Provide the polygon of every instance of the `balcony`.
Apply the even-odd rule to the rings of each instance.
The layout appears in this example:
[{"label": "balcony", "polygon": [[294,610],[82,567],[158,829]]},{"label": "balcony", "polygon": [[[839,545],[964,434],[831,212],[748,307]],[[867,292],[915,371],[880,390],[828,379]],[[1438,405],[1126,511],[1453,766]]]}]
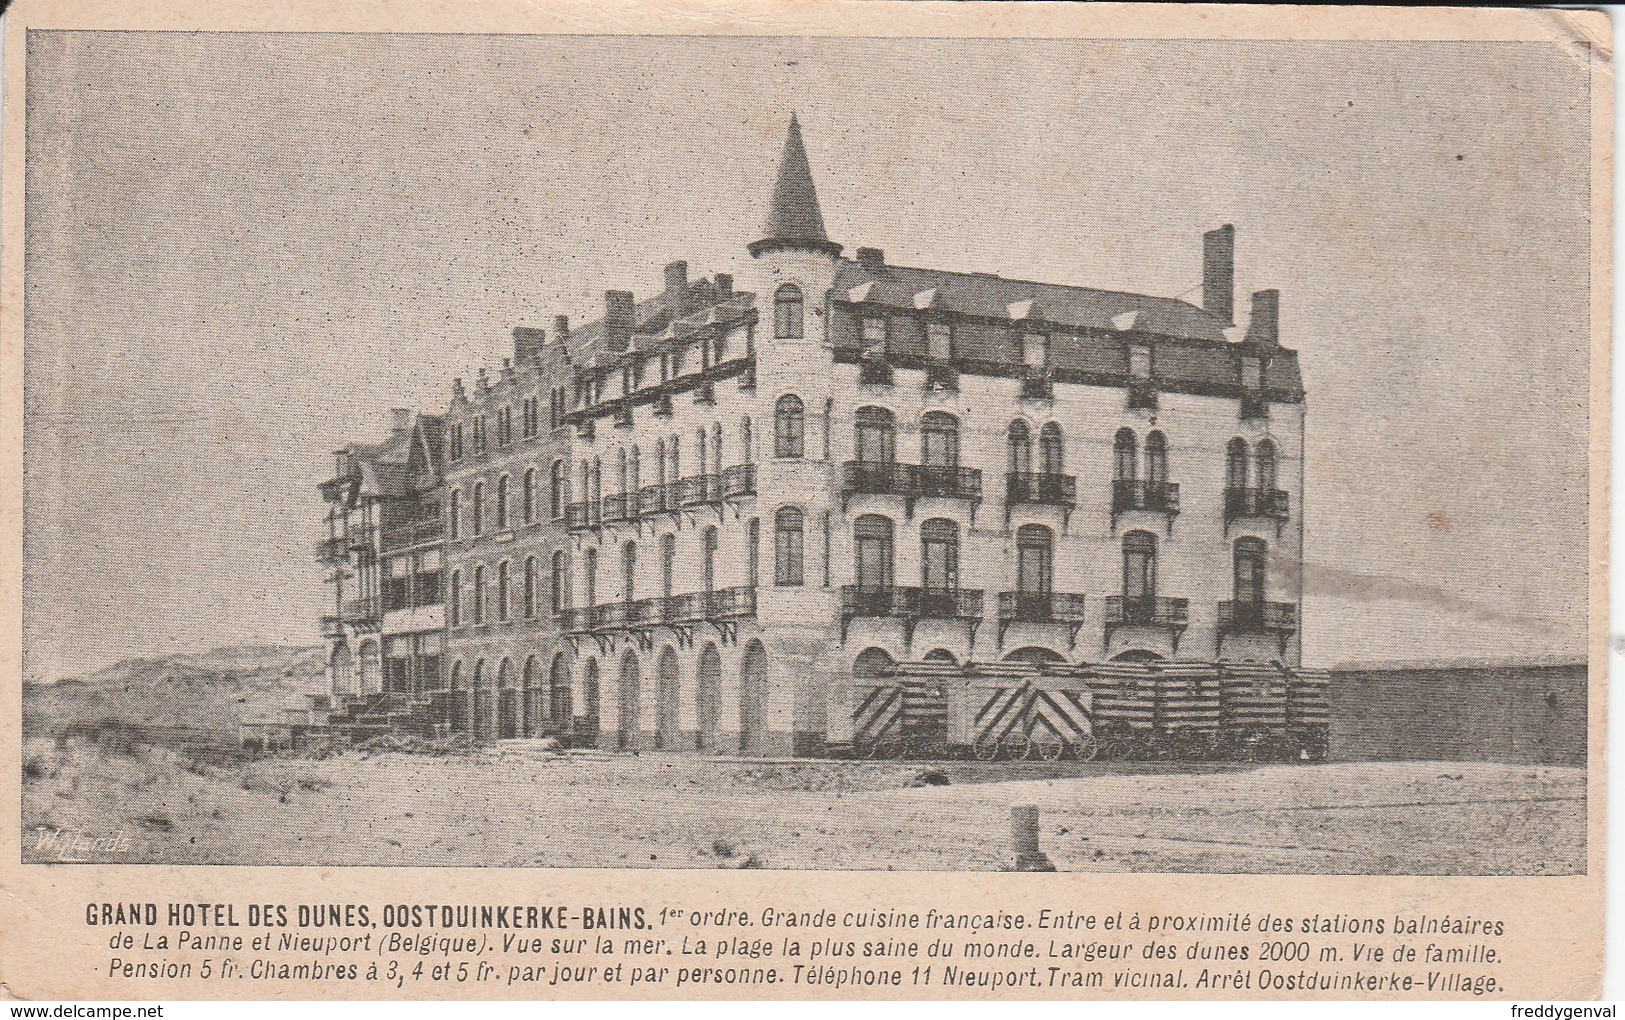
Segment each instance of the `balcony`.
[{"label": "balcony", "polygon": [[1006,631],[1012,624],[1067,625],[1069,632],[1069,649],[1075,645],[1077,633],[1084,621],[1085,595],[1072,593],[1037,593],[1013,591],[999,594],[999,625],[998,636],[1001,646]]},{"label": "balcony", "polygon": [[593,629],[594,613],[594,607],[566,607],[554,615],[560,620],[563,628],[567,633],[576,634],[585,633]]},{"label": "balcony", "polygon": [[1234,487],[1225,489],[1225,522],[1243,518],[1257,518],[1284,521],[1290,518],[1290,498],[1287,492],[1275,489],[1243,488]]},{"label": "balcony", "polygon": [[639,490],[638,507],[640,515],[651,515],[675,508],[675,504],[669,497],[673,495],[671,486],[657,484],[643,487]]},{"label": "balcony", "polygon": [[652,412],[654,416],[668,418],[673,416],[673,406],[671,395],[666,392],[662,392],[656,398],[652,406]]},{"label": "balcony", "polygon": [[891,365],[885,361],[871,358],[864,358],[860,363],[859,382],[864,385],[889,386],[893,385],[893,370]]},{"label": "balcony", "polygon": [[950,393],[959,391],[959,373],[952,364],[932,363],[926,366],[925,373],[924,388],[927,393]]},{"label": "balcony", "polygon": [[1017,505],[1023,504],[1057,506],[1070,510],[1076,508],[1076,482],[1073,476],[1061,474],[1032,472],[1016,472],[1007,474],[1006,500],[1008,504]]},{"label": "balcony", "polygon": [[348,557],[349,544],[347,539],[336,537],[322,540],[316,543],[315,548],[316,557],[319,562],[329,564],[343,562]]},{"label": "balcony", "polygon": [[433,519],[424,519],[403,522],[384,529],[381,534],[382,548],[387,551],[409,548],[420,545],[440,541],[443,536],[443,528],[441,520],[437,517]]},{"label": "balcony", "polygon": [[1052,400],[1054,396],[1054,379],[1047,373],[1030,371],[1021,378],[1020,399],[1045,400]]},{"label": "balcony", "polygon": [[1147,381],[1129,382],[1128,391],[1127,405],[1130,409],[1147,410],[1156,410],[1158,406],[1158,394],[1154,385]]},{"label": "balcony", "polygon": [[345,600],[342,609],[343,622],[352,625],[378,624],[381,620],[381,603],[377,597]]},{"label": "balcony", "polygon": [[319,624],[321,636],[325,638],[338,638],[344,636],[343,619],[336,615],[325,615],[320,618]]},{"label": "balcony", "polygon": [[726,468],[721,475],[722,498],[727,499],[739,498],[756,495],[756,469],[754,464],[741,464]]},{"label": "balcony", "polygon": [[1117,629],[1127,627],[1162,629],[1169,632],[1176,651],[1179,636],[1188,624],[1188,600],[1181,598],[1167,598],[1151,596],[1113,596],[1105,598],[1105,635],[1108,641]]},{"label": "balcony", "polygon": [[978,620],[982,619],[983,591],[979,589],[944,589],[894,586],[870,587],[848,585],[843,587],[843,616],[849,619],[863,617],[886,617],[908,619],[949,619]]},{"label": "balcony", "polygon": [[571,503],[566,508],[566,520],[567,528],[574,530],[581,530],[598,526],[601,522],[600,506],[595,503]]},{"label": "balcony", "polygon": [[694,390],[694,404],[702,406],[714,405],[716,401],[714,381],[709,380],[701,382]]},{"label": "balcony", "polygon": [[1239,420],[1267,420],[1270,416],[1270,403],[1267,398],[1259,394],[1243,395],[1240,401]]},{"label": "balcony", "polygon": [[1297,632],[1297,606],[1292,603],[1257,601],[1220,601],[1218,628],[1221,634],[1266,634],[1284,637]]},{"label": "balcony", "polygon": [[638,506],[639,498],[636,492],[630,493],[618,493],[603,497],[601,503],[601,522],[606,523],[624,522],[634,519],[638,514]]},{"label": "balcony", "polygon": [[594,420],[589,417],[584,417],[576,422],[576,435],[578,439],[589,441],[593,440],[595,433],[595,429]]},{"label": "balcony", "polygon": [[689,477],[675,484],[676,492],[676,505],[683,507],[696,507],[720,502],[722,498],[721,476],[714,474],[706,474]]},{"label": "balcony", "polygon": [[1113,482],[1112,514],[1114,519],[1121,514],[1132,511],[1140,511],[1165,515],[1171,519],[1180,512],[1179,487],[1176,483],[1118,480]]},{"label": "balcony", "polygon": [[842,498],[861,493],[899,496],[908,501],[908,512],[912,513],[913,500],[924,497],[931,497],[979,501],[981,497],[981,472],[976,469],[943,465],[921,465],[865,461],[849,461],[842,465]]}]

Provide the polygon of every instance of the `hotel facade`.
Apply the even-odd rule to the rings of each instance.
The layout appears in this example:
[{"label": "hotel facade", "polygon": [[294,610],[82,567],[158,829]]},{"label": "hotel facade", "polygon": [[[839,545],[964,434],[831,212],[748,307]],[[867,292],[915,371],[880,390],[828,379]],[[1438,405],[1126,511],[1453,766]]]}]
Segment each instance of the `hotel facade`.
[{"label": "hotel facade", "polygon": [[800,129],[792,117],[762,236],[746,244],[734,273],[692,279],[684,262],[668,264],[660,294],[607,291],[599,322],[515,328],[513,356],[493,373],[454,383],[448,407],[431,415],[397,412],[389,439],[340,451],[335,476],[322,485],[329,526],[321,547],[335,608],[326,618],[332,722],[355,734],[403,728],[493,739],[548,734],[608,748],[812,755],[853,743],[876,684],[915,667],[934,676],[1013,664],[1034,673],[1147,663],[1267,663],[1286,672],[1299,666],[1305,402],[1296,353],[1280,345],[1277,292],[1256,291],[1238,325],[1230,225],[1201,239],[1202,302],[895,265],[873,247],[847,251],[827,235]]}]

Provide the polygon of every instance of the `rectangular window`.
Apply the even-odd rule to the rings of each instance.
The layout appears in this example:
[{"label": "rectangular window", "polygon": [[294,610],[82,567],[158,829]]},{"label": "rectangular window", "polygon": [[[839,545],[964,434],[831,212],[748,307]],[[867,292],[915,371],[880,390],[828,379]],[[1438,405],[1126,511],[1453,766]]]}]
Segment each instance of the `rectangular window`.
[{"label": "rectangular window", "polygon": [[862,344],[865,349],[876,350],[884,350],[887,342],[887,319],[882,316],[865,316],[862,321]]},{"label": "rectangular window", "polygon": [[1152,359],[1150,346],[1136,345],[1129,349],[1129,368],[1131,378],[1137,380],[1150,380],[1152,373]]},{"label": "rectangular window", "polygon": [[939,361],[949,361],[953,358],[952,341],[952,328],[950,324],[942,322],[929,322],[926,327],[928,355],[931,359]]},{"label": "rectangular window", "polygon": [[1025,367],[1035,369],[1045,369],[1048,364],[1048,339],[1046,335],[1038,333],[1024,333],[1022,339],[1022,362]]}]

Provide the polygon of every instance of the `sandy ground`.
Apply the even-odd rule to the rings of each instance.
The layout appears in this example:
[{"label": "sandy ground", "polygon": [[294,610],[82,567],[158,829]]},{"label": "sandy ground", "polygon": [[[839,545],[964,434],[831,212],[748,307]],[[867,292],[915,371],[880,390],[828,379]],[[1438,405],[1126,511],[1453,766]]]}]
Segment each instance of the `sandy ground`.
[{"label": "sandy ground", "polygon": [[[1041,807],[1043,847],[1059,870],[1119,872],[1483,874],[1571,874],[1584,871],[1585,777],[1581,769],[1450,762],[1234,766],[721,761],[693,755],[552,754],[521,741],[463,756],[346,755],[324,760],[277,758],[240,765],[201,765],[160,747],[120,753],[33,739],[25,749],[24,858],[35,862],[67,856],[122,862],[318,865],[716,867],[997,871],[1011,866],[1009,808],[1022,803]],[[38,827],[113,843],[71,849],[39,843]],[[926,768],[945,771],[950,785],[913,787],[909,783]]]}]

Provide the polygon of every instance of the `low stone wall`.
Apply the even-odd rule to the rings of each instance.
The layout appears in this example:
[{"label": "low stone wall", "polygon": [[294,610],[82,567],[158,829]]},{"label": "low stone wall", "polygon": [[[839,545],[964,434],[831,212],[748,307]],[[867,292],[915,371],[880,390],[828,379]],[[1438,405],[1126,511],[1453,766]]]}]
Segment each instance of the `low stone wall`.
[{"label": "low stone wall", "polygon": [[1335,760],[1462,760],[1555,765],[1584,765],[1586,753],[1588,676],[1583,660],[1531,664],[1481,665],[1348,666],[1332,670],[1328,694],[1331,719],[1331,754]]}]

